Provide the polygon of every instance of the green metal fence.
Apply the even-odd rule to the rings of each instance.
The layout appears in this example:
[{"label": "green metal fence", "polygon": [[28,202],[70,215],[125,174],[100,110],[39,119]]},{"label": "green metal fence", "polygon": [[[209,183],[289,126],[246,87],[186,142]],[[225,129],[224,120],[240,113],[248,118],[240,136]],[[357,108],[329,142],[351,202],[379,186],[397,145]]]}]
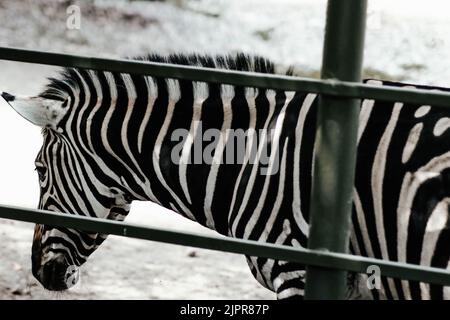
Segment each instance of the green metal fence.
[{"label": "green metal fence", "polygon": [[321,80],[184,66],[149,62],[105,59],[11,48],[0,47],[0,59],[42,64],[121,72],[262,88],[319,93],[317,133],[318,138],[314,161],[314,166],[309,243],[309,249],[277,245],[246,240],[221,237],[212,237],[183,232],[178,232],[68,214],[58,214],[46,211],[6,206],[0,206],[0,217],[34,223],[53,225],[82,230],[209,249],[271,258],[301,263],[307,266],[306,299],[343,299],[345,292],[346,271],[365,273],[369,265],[377,265],[385,276],[450,286],[450,274],[447,270],[356,256],[347,253],[348,247],[358,119],[358,106],[361,98],[377,99],[386,101],[436,105],[450,108],[450,93],[360,84],[367,0],[328,0],[328,7]]}]

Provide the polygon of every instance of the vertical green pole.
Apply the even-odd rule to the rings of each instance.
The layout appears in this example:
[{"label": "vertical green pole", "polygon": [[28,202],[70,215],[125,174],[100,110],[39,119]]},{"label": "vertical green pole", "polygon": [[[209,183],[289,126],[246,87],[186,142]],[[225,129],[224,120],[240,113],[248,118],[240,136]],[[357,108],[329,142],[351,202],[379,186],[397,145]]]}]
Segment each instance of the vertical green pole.
[{"label": "vertical green pole", "polygon": [[[319,101],[311,201],[310,220],[310,227],[308,247],[312,249],[339,252],[347,252],[349,244],[353,184],[356,158],[356,143],[360,100],[328,96],[320,96]],[[329,0],[328,4],[321,78],[360,82],[363,56],[367,0]],[[346,280],[347,272],[335,269],[307,266],[305,295],[305,299],[344,299],[346,291]]]}]

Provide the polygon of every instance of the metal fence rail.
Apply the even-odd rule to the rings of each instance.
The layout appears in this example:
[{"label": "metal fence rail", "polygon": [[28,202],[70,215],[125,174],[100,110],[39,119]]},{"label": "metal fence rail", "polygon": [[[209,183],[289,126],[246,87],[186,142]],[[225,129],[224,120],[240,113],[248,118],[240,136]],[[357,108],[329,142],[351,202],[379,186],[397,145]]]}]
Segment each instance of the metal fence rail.
[{"label": "metal fence rail", "polygon": [[73,229],[100,233],[180,245],[253,256],[265,257],[285,261],[291,261],[307,265],[326,267],[332,266],[336,269],[362,273],[366,273],[368,265],[379,265],[382,275],[416,281],[422,281],[426,276],[427,282],[446,285],[450,285],[450,273],[443,269],[388,261],[346,254],[271,244],[248,240],[223,237],[213,237],[187,232],[182,232],[148,227],[127,223],[69,214],[64,214],[47,211],[0,205],[0,218],[10,219],[32,223],[60,226]]},{"label": "metal fence rail", "polygon": [[389,86],[382,87],[373,85],[334,79],[328,79],[322,80],[288,76],[206,68],[142,61],[102,58],[29,50],[16,48],[0,47],[0,60],[6,60],[39,64],[67,67],[75,67],[80,68],[147,75],[179,79],[183,79],[261,88],[269,88],[290,91],[298,91],[344,97],[374,99],[395,102],[402,102],[416,104],[428,104],[450,108],[450,92],[419,89],[402,88]]},{"label": "metal fence rail", "polygon": [[[177,232],[67,214],[5,206],[0,206],[0,217],[29,222],[61,226],[75,229],[230,252],[297,262],[307,266],[306,298],[315,299],[323,298],[332,299],[343,299],[345,271],[365,273],[369,265],[377,265],[385,276],[450,286],[450,272],[444,269],[433,268],[350,255],[345,253],[349,235],[348,228],[353,181],[355,149],[356,143],[354,137],[357,126],[357,100],[362,98],[450,107],[450,92],[400,88],[386,86],[382,87],[359,83],[360,79],[366,6],[366,0],[328,0],[326,36],[322,74],[322,80],[317,80],[295,77],[203,68],[138,61],[96,58],[21,49],[0,47],[0,59],[41,64],[140,74],[162,77],[219,83],[243,86],[315,93],[319,95],[318,133],[322,136],[322,146],[315,155],[315,167],[312,198],[312,221],[310,239],[312,249],[296,248],[245,240],[205,236],[182,232]],[[336,142],[327,130],[330,123],[340,137]],[[336,187],[333,192],[324,193],[330,184]],[[333,225],[342,228],[337,232],[328,232]],[[343,170],[336,175],[336,170]]]}]

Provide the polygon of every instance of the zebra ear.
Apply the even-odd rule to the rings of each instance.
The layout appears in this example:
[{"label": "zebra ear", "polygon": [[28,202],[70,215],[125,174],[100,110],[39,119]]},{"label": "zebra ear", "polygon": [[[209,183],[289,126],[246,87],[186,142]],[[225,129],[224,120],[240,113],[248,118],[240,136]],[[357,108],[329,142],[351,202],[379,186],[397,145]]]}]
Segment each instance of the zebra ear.
[{"label": "zebra ear", "polygon": [[56,125],[60,122],[66,112],[67,101],[57,100],[40,97],[24,97],[14,96],[2,91],[1,95],[15,111],[19,113],[22,117],[36,125],[41,127],[54,128],[56,129]]}]

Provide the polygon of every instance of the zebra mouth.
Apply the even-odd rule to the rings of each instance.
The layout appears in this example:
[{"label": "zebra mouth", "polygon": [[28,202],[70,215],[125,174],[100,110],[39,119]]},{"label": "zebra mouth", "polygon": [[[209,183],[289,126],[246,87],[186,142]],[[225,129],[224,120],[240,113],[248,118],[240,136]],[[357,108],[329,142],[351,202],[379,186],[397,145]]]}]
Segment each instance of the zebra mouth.
[{"label": "zebra mouth", "polygon": [[60,259],[55,259],[50,261],[43,265],[41,269],[38,273],[38,279],[45,289],[52,291],[63,291],[68,289],[72,287],[77,284],[80,278],[80,272],[78,266],[68,265]]}]

